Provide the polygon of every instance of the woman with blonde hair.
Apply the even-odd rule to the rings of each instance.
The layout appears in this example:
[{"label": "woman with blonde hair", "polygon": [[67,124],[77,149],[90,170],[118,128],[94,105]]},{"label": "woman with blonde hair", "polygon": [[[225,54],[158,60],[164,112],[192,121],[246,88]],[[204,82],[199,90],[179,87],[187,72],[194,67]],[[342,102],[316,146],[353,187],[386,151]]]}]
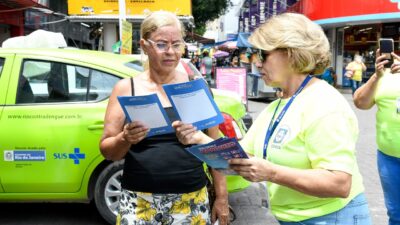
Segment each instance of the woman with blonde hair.
[{"label": "woman with blonde hair", "polygon": [[[121,96],[157,94],[170,120],[174,122],[177,118],[163,89],[162,85],[189,81],[188,75],[181,73],[175,69],[180,61],[184,46],[183,36],[184,29],[181,23],[173,13],[159,11],[151,14],[141,23],[141,48],[148,57],[148,68],[144,72],[133,78],[124,79],[117,83],[112,92],[106,111],[104,132],[100,144],[101,151],[105,158],[112,160],[125,160],[121,184],[122,188],[117,224],[129,225],[138,224],[213,224],[218,218],[219,224],[227,225],[229,211],[226,184],[223,174],[213,170],[211,171],[215,187],[216,197],[211,214],[210,212],[206,185],[207,179],[202,162],[185,150],[185,146],[179,142],[175,133],[146,137],[149,128],[139,121],[127,123],[123,112],[117,100],[117,96]],[[207,134],[214,139],[219,136],[218,126],[207,130]]]},{"label": "woman with blonde hair", "polygon": [[[269,19],[252,34],[248,41],[258,50],[259,60],[257,64],[264,82],[268,85],[282,90],[281,98],[271,103],[260,114],[241,142],[242,147],[252,156],[248,159],[230,159],[230,167],[249,181],[258,182],[266,181],[272,213],[282,225],[292,225],[297,224],[308,225],[327,224],[332,225],[371,224],[369,212],[361,176],[359,172],[355,155],[355,147],[358,135],[358,127],[357,118],[346,100],[337,90],[327,83],[313,77],[314,74],[320,74],[330,63],[329,43],[322,29],[302,14],[285,13]],[[179,139],[184,143],[206,143],[212,140],[190,125],[175,121],[174,126],[177,131]]]}]

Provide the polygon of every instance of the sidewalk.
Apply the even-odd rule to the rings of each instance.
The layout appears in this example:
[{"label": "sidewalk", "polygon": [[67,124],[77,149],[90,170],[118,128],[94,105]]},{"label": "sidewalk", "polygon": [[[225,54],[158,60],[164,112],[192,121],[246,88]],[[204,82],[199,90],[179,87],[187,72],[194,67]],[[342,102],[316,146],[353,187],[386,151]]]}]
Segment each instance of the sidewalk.
[{"label": "sidewalk", "polygon": [[231,225],[279,225],[275,218],[269,213],[267,206],[267,196],[266,189],[264,185],[260,183],[252,183],[251,186],[244,190],[239,192],[229,194],[229,203],[233,208],[236,214],[236,220]]},{"label": "sidewalk", "polygon": [[352,89],[349,87],[338,87],[337,90],[341,93],[345,95],[347,94],[350,95],[352,94]]}]

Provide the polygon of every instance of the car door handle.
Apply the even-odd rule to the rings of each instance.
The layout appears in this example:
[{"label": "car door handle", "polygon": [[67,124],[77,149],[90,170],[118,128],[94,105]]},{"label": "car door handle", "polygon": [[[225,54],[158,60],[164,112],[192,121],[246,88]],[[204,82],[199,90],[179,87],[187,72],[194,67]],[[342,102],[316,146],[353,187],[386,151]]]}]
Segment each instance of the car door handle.
[{"label": "car door handle", "polygon": [[104,128],[104,124],[91,124],[93,125],[89,125],[88,128],[90,130],[96,130],[103,129]]}]

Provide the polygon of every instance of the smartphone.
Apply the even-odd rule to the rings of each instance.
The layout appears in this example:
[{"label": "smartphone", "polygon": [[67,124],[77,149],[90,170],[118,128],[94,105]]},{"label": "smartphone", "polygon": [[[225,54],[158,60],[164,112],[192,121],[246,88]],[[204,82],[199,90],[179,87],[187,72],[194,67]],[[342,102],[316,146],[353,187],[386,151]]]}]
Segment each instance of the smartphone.
[{"label": "smartphone", "polygon": [[393,39],[389,38],[380,38],[379,41],[379,46],[381,55],[385,55],[387,60],[389,60],[389,63],[385,65],[385,67],[389,67],[393,64],[393,60],[391,54],[394,50],[394,43]]}]

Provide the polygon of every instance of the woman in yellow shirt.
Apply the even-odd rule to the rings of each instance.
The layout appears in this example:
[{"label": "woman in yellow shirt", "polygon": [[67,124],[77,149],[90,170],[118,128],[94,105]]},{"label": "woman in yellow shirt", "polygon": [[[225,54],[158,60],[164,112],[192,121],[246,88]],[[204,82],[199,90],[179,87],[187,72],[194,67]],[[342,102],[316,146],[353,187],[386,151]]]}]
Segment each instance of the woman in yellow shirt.
[{"label": "woman in yellow shirt", "polygon": [[347,65],[346,70],[347,70],[346,75],[347,76],[349,77],[351,82],[352,91],[353,95],[355,91],[361,86],[362,76],[363,72],[366,71],[366,67],[362,60],[362,56],[361,56],[357,54],[354,57],[354,61],[351,62]]},{"label": "woman in yellow shirt", "polygon": [[385,65],[389,63],[380,53],[379,48],[376,53],[375,72],[364,85],[357,90],[354,94],[354,103],[357,108],[366,110],[371,108],[376,105],[377,106],[376,117],[376,139],[378,148],[377,155],[377,160],[378,170],[384,195],[385,203],[388,213],[389,221],[388,225],[400,225],[400,159],[400,56],[392,52],[392,56],[395,62],[390,67],[385,69]]},{"label": "woman in yellow shirt", "polygon": [[[250,36],[249,41],[258,51],[257,67],[265,84],[282,90],[281,97],[267,106],[260,114],[240,143],[243,149],[250,155],[249,159],[233,159],[229,162],[232,169],[249,181],[267,183],[270,207],[272,213],[281,225],[315,225],[319,224],[340,225],[360,224],[371,225],[371,219],[355,154],[355,147],[359,132],[357,119],[346,99],[333,87],[324,81],[314,78],[313,74],[320,74],[330,63],[331,56],[329,43],[322,29],[303,15],[291,13],[284,13],[270,18]],[[191,125],[176,121],[173,124],[177,131],[178,140],[185,144],[204,144],[213,140]]]}]

